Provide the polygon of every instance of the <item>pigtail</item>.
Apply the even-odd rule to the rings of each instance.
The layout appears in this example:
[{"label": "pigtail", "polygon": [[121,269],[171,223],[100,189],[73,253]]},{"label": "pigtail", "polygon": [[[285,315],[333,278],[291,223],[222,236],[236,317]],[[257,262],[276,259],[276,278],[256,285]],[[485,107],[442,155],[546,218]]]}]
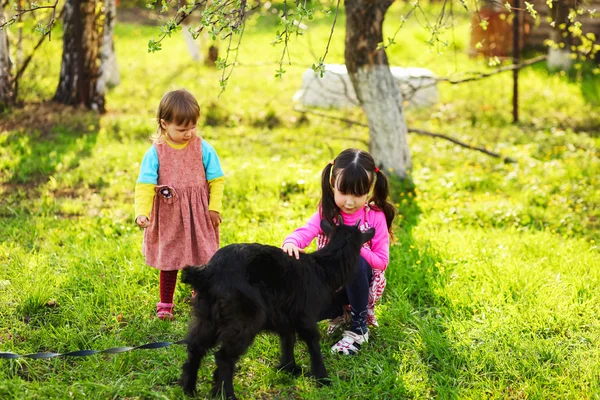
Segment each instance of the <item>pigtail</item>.
[{"label": "pigtail", "polygon": [[328,163],[326,167],[323,170],[321,180],[321,190],[322,194],[319,206],[320,206],[321,217],[328,221],[330,224],[335,224],[334,220],[339,212],[335,203],[334,199],[334,195],[331,183],[331,175],[333,167],[333,163]]},{"label": "pigtail", "polygon": [[393,237],[392,223],[396,215],[396,210],[393,204],[388,201],[389,195],[389,185],[387,177],[381,170],[377,169],[375,173],[376,177],[376,180],[373,191],[373,196],[371,201],[380,209],[384,212],[389,233]]}]

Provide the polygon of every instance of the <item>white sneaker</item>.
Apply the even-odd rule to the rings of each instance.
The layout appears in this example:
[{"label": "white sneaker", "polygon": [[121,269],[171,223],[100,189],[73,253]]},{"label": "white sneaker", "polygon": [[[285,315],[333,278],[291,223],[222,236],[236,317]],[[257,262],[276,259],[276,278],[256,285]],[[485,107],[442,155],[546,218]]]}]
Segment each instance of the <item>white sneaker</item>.
[{"label": "white sneaker", "polygon": [[333,354],[354,355],[358,353],[364,343],[368,342],[369,331],[368,331],[361,335],[347,330],[343,332],[343,336],[341,340],[336,343],[331,349],[331,353]]}]

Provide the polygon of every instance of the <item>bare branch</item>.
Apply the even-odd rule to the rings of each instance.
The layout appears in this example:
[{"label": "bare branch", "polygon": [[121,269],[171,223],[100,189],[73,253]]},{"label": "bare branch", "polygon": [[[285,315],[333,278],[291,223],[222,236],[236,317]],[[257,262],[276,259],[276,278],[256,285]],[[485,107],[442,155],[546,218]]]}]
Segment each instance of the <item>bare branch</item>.
[{"label": "bare branch", "polygon": [[473,146],[446,135],[431,132],[420,129],[408,128],[408,133],[415,133],[419,135],[432,137],[445,139],[462,147],[474,150],[476,150],[493,157],[502,159],[506,163],[517,163],[514,159],[508,157],[504,157],[497,153],[491,151],[481,146]]},{"label": "bare branch", "polygon": [[[30,53],[20,66],[18,70],[12,78],[11,76],[10,83],[13,84],[18,81],[25,71],[33,57],[33,56],[36,51],[43,43],[47,35],[49,40],[51,39],[51,34],[55,21],[56,10],[59,0],[55,0],[55,2],[52,6],[42,7],[45,8],[52,8],[52,13],[49,20],[44,33],[38,41]],[[64,8],[62,8],[58,18],[61,18],[63,14]],[[38,9],[38,8],[31,10],[34,11]]]},{"label": "bare branch", "polygon": [[[221,91],[219,94],[223,93],[226,87],[226,83],[231,75],[234,69],[237,65],[237,60],[242,39],[244,31],[244,26],[242,26],[242,30],[239,36],[237,46],[233,49],[231,48],[231,44],[233,36],[230,36],[228,46],[226,52],[226,58],[224,64],[223,72],[221,78]],[[231,67],[228,74],[225,78],[225,72],[228,65],[227,61],[231,52],[231,51],[235,51],[235,56],[234,60],[231,64],[230,63]]]},{"label": "bare branch", "polygon": [[452,84],[457,84],[480,80],[505,72],[520,69],[545,60],[548,58],[545,54],[525,61],[519,64],[508,65],[488,72],[467,72],[462,75],[471,75],[464,78],[459,79],[448,77],[426,78],[428,80],[433,80],[433,82],[421,85],[414,85],[409,82],[405,82],[404,86],[410,88],[409,92],[403,94],[407,99],[411,99],[418,90],[425,89],[431,87],[436,86],[438,82],[446,82]]},{"label": "bare branch", "polygon": [[289,24],[287,20],[288,15],[287,6],[287,0],[284,0],[284,7],[283,12],[281,18],[284,21],[285,25],[284,31],[282,33],[279,37],[284,36],[284,45],[280,59],[279,64],[279,69],[276,74],[276,77],[281,77],[284,71],[283,68],[283,60],[287,51],[289,57],[288,43],[290,35],[289,32]]},{"label": "bare branch", "polygon": [[503,72],[510,71],[523,68],[539,62],[543,61],[547,59],[547,55],[543,55],[528,60],[518,64],[509,65],[504,67],[499,68],[489,72],[471,72],[467,74],[473,74],[473,76],[467,78],[457,79],[447,78],[449,77],[436,78],[436,81],[443,82],[447,82],[453,84],[457,84],[471,81],[478,80],[492,76]]},{"label": "bare branch", "polygon": [[[408,128],[408,133],[415,133],[419,135],[445,139],[462,147],[478,151],[490,156],[501,159],[506,163],[517,163],[513,158],[505,157],[499,154],[486,149],[480,146],[475,146],[468,144],[444,134],[435,133],[420,129]],[[295,107],[294,110],[301,113],[305,113],[317,115],[325,118],[342,121],[343,122],[368,128],[368,124],[361,122],[331,115],[321,112]],[[354,138],[332,137],[339,139],[351,139],[359,141],[367,145],[370,143],[361,139]]]},{"label": "bare branch", "polygon": [[340,0],[337,1],[337,2],[335,14],[329,37],[326,46],[325,52],[321,60],[321,64],[322,63],[324,62],[329,50],[329,48],[332,38],[336,24],[339,11],[340,1]]},{"label": "bare branch", "polygon": [[57,6],[59,0],[55,0],[54,5],[44,6],[40,6],[34,7],[27,9],[19,9],[15,10],[17,13],[5,21],[0,21],[0,30],[11,25],[15,22],[19,20],[23,15],[39,10],[46,9],[52,9],[51,17],[49,23],[46,25],[44,35],[45,36],[52,30],[55,20],[55,15]]}]

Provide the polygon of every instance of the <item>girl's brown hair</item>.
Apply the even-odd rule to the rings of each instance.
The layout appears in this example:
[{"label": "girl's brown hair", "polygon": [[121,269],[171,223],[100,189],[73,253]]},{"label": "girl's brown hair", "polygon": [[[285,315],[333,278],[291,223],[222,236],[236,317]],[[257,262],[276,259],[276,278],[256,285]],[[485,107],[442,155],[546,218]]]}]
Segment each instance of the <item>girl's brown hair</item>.
[{"label": "girl's brown hair", "polygon": [[194,96],[188,91],[184,89],[180,89],[168,92],[162,97],[156,115],[158,126],[156,136],[152,138],[158,142],[164,134],[164,130],[161,125],[161,120],[179,125],[197,124],[200,114],[200,108],[198,103]]},{"label": "girl's brown hair", "polygon": [[322,218],[334,223],[340,211],[335,203],[333,189],[335,185],[340,192],[360,196],[371,193],[367,203],[372,204],[384,212],[389,233],[393,238],[392,223],[396,213],[396,208],[388,201],[389,195],[389,185],[386,175],[378,169],[373,158],[368,152],[351,148],[343,151],[330,163],[323,170],[321,183],[322,193],[320,204]]}]

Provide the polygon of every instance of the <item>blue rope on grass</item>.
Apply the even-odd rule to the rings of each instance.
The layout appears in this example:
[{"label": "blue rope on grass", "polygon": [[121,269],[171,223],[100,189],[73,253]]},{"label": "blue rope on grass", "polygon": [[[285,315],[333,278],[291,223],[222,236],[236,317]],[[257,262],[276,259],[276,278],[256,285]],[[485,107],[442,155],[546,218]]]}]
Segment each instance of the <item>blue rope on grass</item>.
[{"label": "blue rope on grass", "polygon": [[117,354],[139,349],[156,349],[166,347],[175,344],[179,345],[186,344],[185,340],[181,340],[174,342],[155,342],[133,347],[119,347],[102,350],[82,350],[64,353],[44,352],[35,353],[24,355],[8,352],[0,352],[0,359],[14,359],[21,358],[42,359],[46,359],[60,357],[78,357],[89,356],[100,353],[111,354]]}]

